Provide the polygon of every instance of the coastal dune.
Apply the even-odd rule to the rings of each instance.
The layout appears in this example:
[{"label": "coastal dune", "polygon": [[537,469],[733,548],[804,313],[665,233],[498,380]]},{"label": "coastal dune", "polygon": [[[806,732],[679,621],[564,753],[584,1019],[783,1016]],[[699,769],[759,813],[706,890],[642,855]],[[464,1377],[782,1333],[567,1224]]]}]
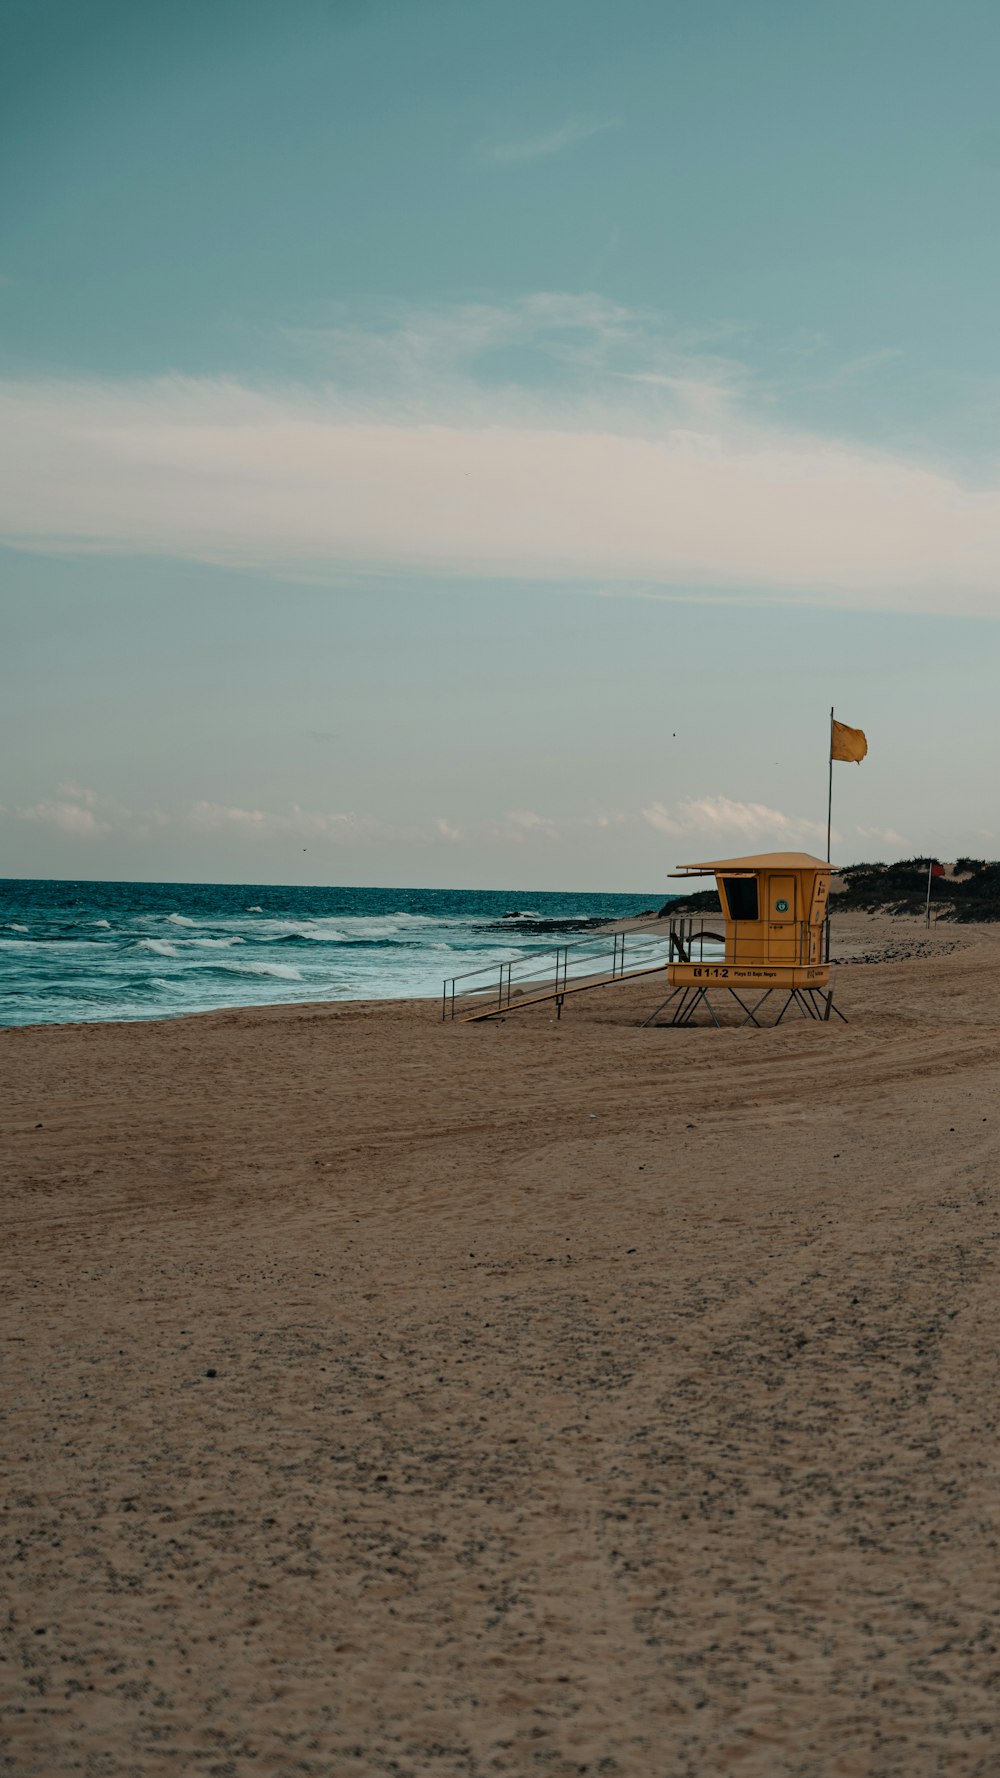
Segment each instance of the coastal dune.
[{"label": "coastal dune", "polygon": [[1000,1611],[997,1268],[1000,1239],[1000,931],[855,916],[837,921],[836,991],[849,1025],[785,1021],[778,1030],[638,1029],[664,993],[655,980],[573,997],[558,1024],[544,1005],[484,1026],[443,1025],[429,1002],[287,1005],[158,1022],[3,1031],[4,1590],[9,1610],[1,1682],[8,1769],[20,1778],[246,1778],[501,1778],[898,1777],[996,1774]]}]

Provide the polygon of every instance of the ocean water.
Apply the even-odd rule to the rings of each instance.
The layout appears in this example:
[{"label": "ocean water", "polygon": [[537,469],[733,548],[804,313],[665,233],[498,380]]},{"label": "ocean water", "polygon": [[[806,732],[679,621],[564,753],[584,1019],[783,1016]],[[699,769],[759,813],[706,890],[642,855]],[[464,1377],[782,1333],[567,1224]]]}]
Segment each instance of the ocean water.
[{"label": "ocean water", "polygon": [[41,881],[0,880],[0,1025],[143,1019],[252,1004],[440,995],[443,979],[500,959],[513,959],[585,936],[590,927],[662,905],[663,891],[633,895],[607,894]]}]

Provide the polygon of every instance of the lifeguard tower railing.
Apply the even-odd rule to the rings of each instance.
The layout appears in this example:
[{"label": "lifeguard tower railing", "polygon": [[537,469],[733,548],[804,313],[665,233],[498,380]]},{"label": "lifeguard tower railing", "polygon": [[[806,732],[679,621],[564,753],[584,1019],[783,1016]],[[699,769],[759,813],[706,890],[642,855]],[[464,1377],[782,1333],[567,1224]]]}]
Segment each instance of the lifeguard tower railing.
[{"label": "lifeguard tower railing", "polygon": [[[730,922],[727,946],[719,913],[700,916],[680,915],[639,928],[601,933],[546,950],[533,951],[498,960],[444,980],[442,992],[442,1021],[486,1019],[546,1000],[555,1001],[559,1010],[565,996],[665,970],[669,963],[749,965],[762,959],[762,943],[759,923]],[[795,921],[784,927],[781,962],[788,965],[809,962],[809,928],[805,921]]]}]

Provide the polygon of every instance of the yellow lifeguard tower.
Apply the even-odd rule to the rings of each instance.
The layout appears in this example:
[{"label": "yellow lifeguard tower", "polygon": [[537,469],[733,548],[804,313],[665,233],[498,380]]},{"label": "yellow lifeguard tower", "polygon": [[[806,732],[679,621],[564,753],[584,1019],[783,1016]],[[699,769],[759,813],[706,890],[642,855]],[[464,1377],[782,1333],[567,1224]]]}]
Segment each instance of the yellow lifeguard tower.
[{"label": "yellow lifeguard tower", "polygon": [[[715,875],[723,915],[724,939],[692,921],[680,933],[666,976],[672,992],[645,1024],[653,1024],[670,1005],[674,1013],[666,1023],[688,1026],[699,1007],[704,1006],[715,1025],[719,1024],[709,993],[719,989],[733,996],[745,1015],[742,1023],[759,1024],[756,1014],[774,991],[786,996],[775,1023],[794,1005],[806,1017],[829,1020],[832,1011],[843,1020],[829,989],[830,965],[823,948],[832,865],[809,854],[785,852],[682,865],[673,875],[684,879]],[[743,996],[756,996],[751,1006]]]}]

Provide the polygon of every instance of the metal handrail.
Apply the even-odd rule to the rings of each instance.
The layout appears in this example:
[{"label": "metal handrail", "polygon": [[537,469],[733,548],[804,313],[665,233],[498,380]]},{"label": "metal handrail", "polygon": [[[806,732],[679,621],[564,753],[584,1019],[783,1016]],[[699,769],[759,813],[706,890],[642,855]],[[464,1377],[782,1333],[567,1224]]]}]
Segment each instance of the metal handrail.
[{"label": "metal handrail", "polygon": [[[719,928],[722,922],[718,913],[701,916],[679,915],[658,924],[656,933],[647,928],[606,932],[541,951],[524,952],[515,957],[495,961],[444,979],[442,994],[442,1021],[481,1009],[490,1000],[495,1000],[495,1011],[503,1011],[529,992],[556,998],[558,1005],[571,986],[580,986],[593,974],[596,985],[674,962],[702,963],[709,945],[709,960],[737,964],[775,962],[761,929],[766,922],[729,922],[728,942]],[[781,931],[792,940],[791,955],[779,960],[790,967],[810,962],[808,921],[785,922]]]}]

